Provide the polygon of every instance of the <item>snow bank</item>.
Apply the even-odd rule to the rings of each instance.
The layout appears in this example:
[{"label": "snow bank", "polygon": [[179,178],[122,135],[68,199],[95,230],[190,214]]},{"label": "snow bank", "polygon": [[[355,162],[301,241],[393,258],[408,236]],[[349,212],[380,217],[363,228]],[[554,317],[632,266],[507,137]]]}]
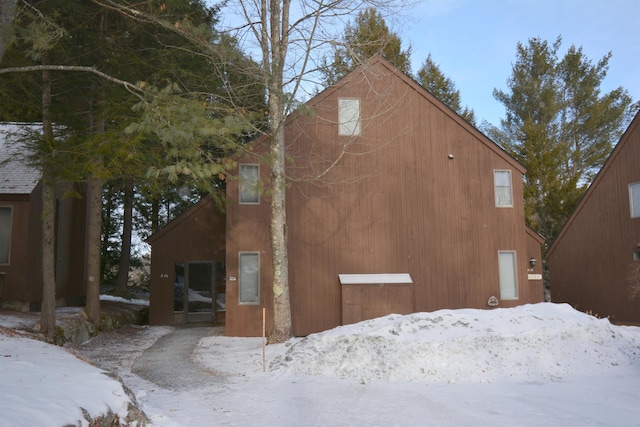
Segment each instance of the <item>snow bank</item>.
[{"label": "snow bank", "polygon": [[128,304],[145,306],[149,306],[149,299],[128,299],[116,296],[111,295],[101,294],[99,299],[102,301],[108,301],[124,303]]},{"label": "snow bank", "polygon": [[640,366],[640,336],[627,331],[624,327],[611,325],[607,319],[599,319],[574,310],[570,305],[542,303],[513,308],[488,310],[464,309],[387,316],[314,334],[292,344],[284,356],[276,358],[271,365],[271,370],[296,375],[307,375],[370,380],[393,380],[431,382],[462,382],[481,383],[506,379],[528,382],[547,380],[559,380],[575,374],[601,374],[617,367]]},{"label": "snow bank", "polygon": [[86,410],[90,416],[95,417],[107,414],[110,410],[122,419],[126,418],[130,399],[119,382],[107,376],[105,372],[80,360],[62,348],[31,339],[0,334],[0,375],[3,391],[0,401],[0,424],[8,426],[30,425],[37,426],[88,425],[81,409]]}]

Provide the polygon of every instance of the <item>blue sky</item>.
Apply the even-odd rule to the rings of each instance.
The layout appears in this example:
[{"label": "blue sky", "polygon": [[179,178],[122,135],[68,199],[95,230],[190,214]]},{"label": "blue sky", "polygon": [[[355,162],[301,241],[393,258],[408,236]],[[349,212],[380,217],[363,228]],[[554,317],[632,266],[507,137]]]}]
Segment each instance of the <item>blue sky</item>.
[{"label": "blue sky", "polygon": [[412,72],[416,72],[430,53],[442,72],[453,81],[460,91],[462,104],[474,109],[479,123],[485,119],[496,126],[505,115],[503,105],[495,100],[492,93],[494,88],[507,91],[506,81],[511,74],[511,67],[516,58],[516,46],[518,42],[527,43],[530,38],[537,37],[552,43],[560,34],[563,40],[559,53],[560,58],[571,45],[582,47],[585,55],[595,63],[610,51],[613,55],[609,62],[609,70],[601,88],[607,92],[620,86],[628,90],[634,101],[640,100],[640,0],[424,0],[401,19],[386,21],[392,30],[399,34],[403,42],[403,47],[412,46]]}]

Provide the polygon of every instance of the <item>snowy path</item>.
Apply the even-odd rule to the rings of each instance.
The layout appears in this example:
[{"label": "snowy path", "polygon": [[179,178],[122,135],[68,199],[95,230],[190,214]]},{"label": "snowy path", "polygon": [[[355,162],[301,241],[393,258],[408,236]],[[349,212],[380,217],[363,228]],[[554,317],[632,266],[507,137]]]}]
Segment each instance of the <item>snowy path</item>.
[{"label": "snowy path", "polygon": [[196,363],[193,358],[196,347],[202,338],[219,335],[223,332],[222,328],[202,327],[188,327],[176,329],[170,333],[160,338],[150,347],[143,352],[134,362],[131,371],[135,374],[163,388],[171,390],[191,390],[209,386],[215,382],[222,382],[223,378],[220,374],[211,369],[206,368]]}]

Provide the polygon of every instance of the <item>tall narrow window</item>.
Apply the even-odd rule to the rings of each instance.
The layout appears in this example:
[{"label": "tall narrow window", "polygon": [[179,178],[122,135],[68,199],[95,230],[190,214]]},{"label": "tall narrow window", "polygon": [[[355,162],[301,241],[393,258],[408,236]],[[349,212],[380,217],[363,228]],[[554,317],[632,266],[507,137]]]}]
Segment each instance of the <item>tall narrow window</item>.
[{"label": "tall narrow window", "polygon": [[0,207],[0,264],[9,264],[10,256],[11,238],[12,216],[12,207]]},{"label": "tall narrow window", "polygon": [[631,218],[640,218],[640,182],[636,182],[638,183],[629,184],[630,203],[631,211]]},{"label": "tall narrow window", "polygon": [[180,312],[184,311],[186,291],[185,286],[186,279],[185,274],[185,263],[179,262],[174,264],[174,312]]},{"label": "tall narrow window", "polygon": [[499,251],[498,254],[499,270],[500,292],[500,299],[518,299],[517,285],[516,262],[516,255],[515,251]]},{"label": "tall narrow window", "polygon": [[239,304],[259,304],[259,253],[255,252],[241,252],[239,258]]},{"label": "tall narrow window", "polygon": [[245,204],[259,204],[259,166],[254,164],[241,164],[239,167],[239,193],[240,203]]},{"label": "tall narrow window", "polygon": [[353,136],[360,135],[360,101],[357,99],[338,99],[339,136]]},{"label": "tall narrow window", "polygon": [[494,170],[494,179],[495,197],[495,201],[496,207],[512,207],[513,205],[512,195],[511,174],[511,170]]}]

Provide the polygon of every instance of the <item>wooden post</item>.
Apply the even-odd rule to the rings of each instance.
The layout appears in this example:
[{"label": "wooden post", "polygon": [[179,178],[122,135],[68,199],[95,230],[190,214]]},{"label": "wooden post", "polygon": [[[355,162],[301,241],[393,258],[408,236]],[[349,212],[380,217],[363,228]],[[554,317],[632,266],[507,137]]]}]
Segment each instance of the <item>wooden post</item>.
[{"label": "wooden post", "polygon": [[262,359],[263,371],[264,373],[266,369],[265,364],[265,347],[266,337],[265,339],[266,333],[266,310],[263,306],[262,315],[262,339],[263,337],[262,344]]}]

